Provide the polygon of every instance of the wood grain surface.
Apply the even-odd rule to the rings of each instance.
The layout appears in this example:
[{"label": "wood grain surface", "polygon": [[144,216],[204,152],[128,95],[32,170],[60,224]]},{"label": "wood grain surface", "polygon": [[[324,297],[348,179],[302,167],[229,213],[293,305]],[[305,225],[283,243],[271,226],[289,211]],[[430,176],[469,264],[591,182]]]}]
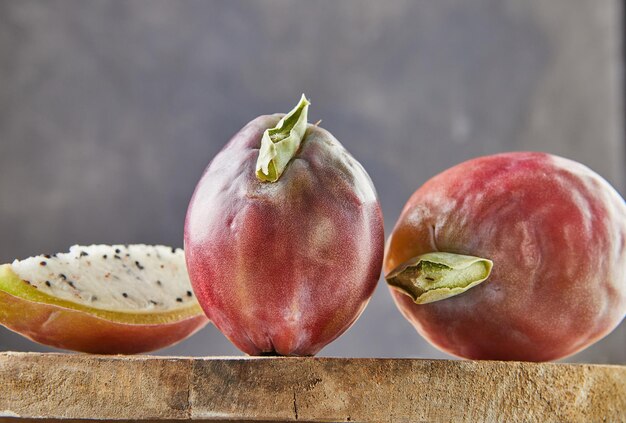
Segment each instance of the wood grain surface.
[{"label": "wood grain surface", "polygon": [[609,422],[626,421],[626,366],[603,365],[404,359],[291,358],[193,358],[134,356],[103,356],[0,352],[0,418],[6,421],[27,421],[43,418],[61,421],[72,419],[129,420],[271,421],[474,422],[563,422]]}]

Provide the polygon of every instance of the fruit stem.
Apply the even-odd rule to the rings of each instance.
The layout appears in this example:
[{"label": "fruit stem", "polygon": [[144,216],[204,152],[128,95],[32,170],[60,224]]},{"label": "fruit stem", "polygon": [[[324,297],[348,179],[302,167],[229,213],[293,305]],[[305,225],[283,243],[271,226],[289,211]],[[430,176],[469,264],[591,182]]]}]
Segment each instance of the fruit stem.
[{"label": "fruit stem", "polygon": [[388,284],[397,290],[411,297],[416,304],[425,304],[445,299],[463,293],[486,280],[489,276],[493,265],[491,260],[478,257],[442,252],[431,252],[410,259],[399,266],[391,272],[385,278]]},{"label": "fruit stem", "polygon": [[281,119],[274,128],[267,129],[263,134],[259,154],[256,165],[256,175],[258,179],[264,182],[275,182],[279,179],[286,167],[297,151],[304,137],[307,127],[307,116],[310,103],[303,93],[297,106]]}]

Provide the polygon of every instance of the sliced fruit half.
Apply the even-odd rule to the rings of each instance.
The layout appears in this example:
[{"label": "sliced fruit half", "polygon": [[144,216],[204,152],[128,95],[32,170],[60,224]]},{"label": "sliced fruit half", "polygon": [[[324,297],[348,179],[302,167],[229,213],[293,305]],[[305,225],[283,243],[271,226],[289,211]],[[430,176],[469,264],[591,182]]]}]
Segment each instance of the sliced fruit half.
[{"label": "sliced fruit half", "polygon": [[69,252],[53,255],[40,255],[0,266],[0,324],[34,341],[59,348],[91,353],[112,354],[130,354],[151,351],[175,344],[193,334],[208,322],[193,293],[186,269],[183,250],[163,246],[139,245],[106,245],[72,246]]}]

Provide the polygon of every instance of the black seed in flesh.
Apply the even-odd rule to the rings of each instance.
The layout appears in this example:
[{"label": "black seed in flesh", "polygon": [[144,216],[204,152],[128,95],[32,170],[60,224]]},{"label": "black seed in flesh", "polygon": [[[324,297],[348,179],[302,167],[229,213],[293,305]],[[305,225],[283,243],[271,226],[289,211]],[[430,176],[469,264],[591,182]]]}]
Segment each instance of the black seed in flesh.
[{"label": "black seed in flesh", "polygon": [[128,294],[124,292],[123,294],[122,292],[122,296],[125,298],[129,297],[128,296]]},{"label": "black seed in flesh", "polygon": [[45,261],[41,261],[40,264],[42,266],[46,266],[47,264],[47,262]]},{"label": "black seed in flesh", "polygon": [[159,280],[157,280],[156,283],[160,286],[162,286],[162,282]]},{"label": "black seed in flesh", "polygon": [[183,301],[182,298],[178,297],[179,298],[176,298],[177,303],[178,302],[182,302]]},{"label": "black seed in flesh", "polygon": [[52,258],[51,257],[49,254],[45,254],[44,257],[48,259]]},{"label": "black seed in flesh", "polygon": [[81,251],[80,253],[80,257],[87,256],[88,256],[88,253],[84,251]]},{"label": "black seed in flesh", "polygon": [[126,253],[125,256],[128,257],[131,255],[128,253]]},{"label": "black seed in flesh", "polygon": [[64,274],[60,273],[59,276],[61,279],[66,280],[67,280],[67,278]]},{"label": "black seed in flesh", "polygon": [[105,254],[101,257],[103,257],[103,259],[107,259],[107,255]]},{"label": "black seed in flesh", "polygon": [[193,295],[191,291],[187,291],[187,296],[191,297]]},{"label": "black seed in flesh", "polygon": [[29,285],[31,285],[30,281],[24,280],[25,283]]},{"label": "black seed in flesh", "polygon": [[45,282],[46,286],[51,287],[51,285],[50,281],[46,280]]},{"label": "black seed in flesh", "polygon": [[138,261],[135,261],[135,263],[139,270],[143,270],[144,269],[144,265],[143,267]]},{"label": "black seed in flesh", "polygon": [[119,254],[121,251],[120,249],[115,249],[115,253]]},{"label": "black seed in flesh", "polygon": [[163,269],[164,267],[163,263],[162,265],[161,263],[160,268]]},{"label": "black seed in flesh", "polygon": [[121,257],[120,256],[116,254],[115,256],[114,254],[114,258],[120,260],[121,260]]},{"label": "black seed in flesh", "polygon": [[154,305],[157,305],[158,303],[156,301],[152,300],[150,300],[150,303]]},{"label": "black seed in flesh", "polygon": [[175,253],[176,252],[176,248],[174,247],[171,248],[172,253]]},{"label": "black seed in flesh", "polygon": [[73,288],[75,288],[75,286],[73,282],[71,281],[67,281],[68,285],[69,285]]},{"label": "black seed in flesh", "polygon": [[98,297],[96,296],[94,296],[90,299],[93,301],[97,301],[98,299]]}]

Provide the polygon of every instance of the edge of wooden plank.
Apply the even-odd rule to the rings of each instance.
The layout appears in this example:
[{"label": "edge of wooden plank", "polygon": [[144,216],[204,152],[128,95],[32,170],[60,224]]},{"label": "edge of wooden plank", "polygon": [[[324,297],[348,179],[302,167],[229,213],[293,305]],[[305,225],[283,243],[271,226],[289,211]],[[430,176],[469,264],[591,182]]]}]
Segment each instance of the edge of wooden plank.
[{"label": "edge of wooden plank", "polygon": [[181,420],[226,421],[386,421],[391,422],[442,421],[617,421],[626,419],[626,366],[609,365],[440,360],[348,358],[276,358],[220,357],[195,358],[140,356],[105,356],[72,354],[0,352],[0,418],[71,420],[75,419],[172,421]]}]

